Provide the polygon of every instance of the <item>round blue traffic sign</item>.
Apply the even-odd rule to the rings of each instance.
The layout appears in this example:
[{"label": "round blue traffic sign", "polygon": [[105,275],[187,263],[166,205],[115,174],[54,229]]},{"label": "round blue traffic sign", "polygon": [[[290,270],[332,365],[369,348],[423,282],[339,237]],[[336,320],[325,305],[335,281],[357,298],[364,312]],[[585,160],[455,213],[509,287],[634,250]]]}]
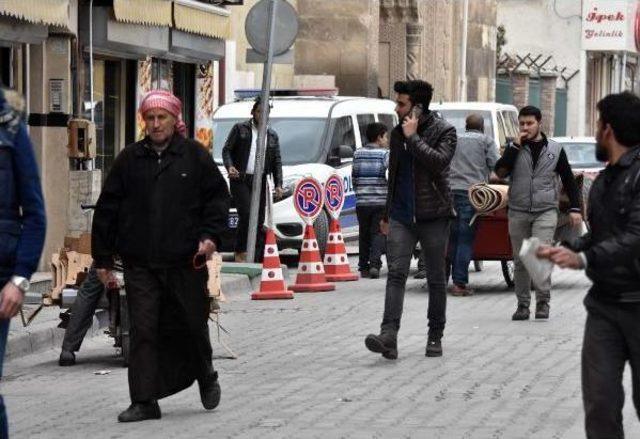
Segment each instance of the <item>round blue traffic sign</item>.
[{"label": "round blue traffic sign", "polygon": [[302,219],[312,221],[319,215],[322,209],[324,200],[321,184],[315,179],[310,177],[306,177],[299,181],[296,186],[293,194],[294,206],[296,210]]},{"label": "round blue traffic sign", "polygon": [[332,174],[327,180],[325,184],[325,203],[327,208],[333,217],[337,219],[339,216],[345,201],[345,194],[343,180],[338,174]]}]

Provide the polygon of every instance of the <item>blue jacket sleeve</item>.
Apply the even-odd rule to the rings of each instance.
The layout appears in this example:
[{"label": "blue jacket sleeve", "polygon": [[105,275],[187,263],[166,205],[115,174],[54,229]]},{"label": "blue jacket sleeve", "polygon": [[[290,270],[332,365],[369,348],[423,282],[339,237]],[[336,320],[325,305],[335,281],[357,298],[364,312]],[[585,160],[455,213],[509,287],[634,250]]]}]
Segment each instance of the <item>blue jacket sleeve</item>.
[{"label": "blue jacket sleeve", "polygon": [[28,136],[24,123],[22,123],[16,135],[14,144],[15,150],[15,172],[17,187],[18,202],[21,208],[21,232],[18,244],[14,274],[28,279],[36,271],[44,244],[46,229],[46,220],[44,202],[38,169],[32,144]]}]

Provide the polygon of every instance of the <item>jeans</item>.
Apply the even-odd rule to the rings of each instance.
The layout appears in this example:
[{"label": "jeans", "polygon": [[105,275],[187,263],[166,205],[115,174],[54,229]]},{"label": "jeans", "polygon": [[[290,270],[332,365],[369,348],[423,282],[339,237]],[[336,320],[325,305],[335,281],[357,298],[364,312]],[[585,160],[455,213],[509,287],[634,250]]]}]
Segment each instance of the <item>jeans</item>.
[{"label": "jeans", "polygon": [[[529,307],[531,298],[531,279],[526,269],[518,256],[524,239],[534,237],[538,237],[543,244],[552,244],[558,218],[558,214],[557,210],[550,210],[540,213],[532,213],[510,210],[508,214],[509,232],[511,240],[514,263],[514,277],[515,291],[519,305]],[[540,303],[544,302],[548,303],[550,299],[551,281],[551,270],[548,275],[543,285],[535,286],[536,290],[536,301]]]},{"label": "jeans", "polygon": [[585,426],[588,439],[622,439],[624,435],[622,419],[622,412],[625,396],[622,382],[625,363],[629,362],[631,367],[633,398],[636,414],[640,419],[640,303],[606,303],[588,296],[584,300],[587,314],[582,353],[582,389],[585,414]]},{"label": "jeans", "polygon": [[429,293],[428,316],[429,335],[438,338],[442,337],[446,321],[445,261],[450,223],[450,219],[439,219],[407,226],[391,218],[389,226],[389,233],[387,239],[387,257],[389,270],[386,287],[385,306],[383,320],[381,325],[382,331],[397,332],[400,327],[406,283],[413,251],[418,240],[419,240],[425,256]]},{"label": "jeans", "polygon": [[[230,191],[236,208],[238,213],[238,225],[236,233],[235,252],[242,253],[247,251],[247,244],[252,191],[253,175],[246,175],[236,180],[230,180]],[[266,176],[262,188],[262,195],[260,199],[258,222],[258,229],[256,243],[256,261],[262,261],[265,239],[265,234],[263,227],[265,216],[265,212],[266,200],[264,195],[266,191]]]},{"label": "jeans", "polygon": [[449,240],[448,255],[448,264],[450,264],[453,283],[464,288],[468,283],[468,267],[473,255],[473,245],[476,231],[475,224],[472,226],[468,225],[476,212],[469,200],[467,191],[453,190],[454,206],[457,213],[457,217],[453,222]]},{"label": "jeans", "polygon": [[[10,323],[10,320],[0,320],[0,380],[1,380],[3,369],[3,362],[7,341]],[[0,438],[8,438],[8,421],[3,398],[0,394]],[[0,281],[0,289],[3,288],[7,281],[5,278]]]},{"label": "jeans", "polygon": [[101,297],[104,291],[104,287],[97,275],[95,268],[91,267],[86,278],[79,288],[76,300],[71,309],[71,315],[64,337],[61,350],[74,352],[79,350],[82,342],[86,333],[91,326],[93,317]]},{"label": "jeans", "polygon": [[383,217],[385,208],[384,206],[357,206],[356,210],[359,227],[359,271],[365,271],[371,268],[380,269],[382,265],[381,258],[386,242],[385,236],[381,233],[379,224]]}]

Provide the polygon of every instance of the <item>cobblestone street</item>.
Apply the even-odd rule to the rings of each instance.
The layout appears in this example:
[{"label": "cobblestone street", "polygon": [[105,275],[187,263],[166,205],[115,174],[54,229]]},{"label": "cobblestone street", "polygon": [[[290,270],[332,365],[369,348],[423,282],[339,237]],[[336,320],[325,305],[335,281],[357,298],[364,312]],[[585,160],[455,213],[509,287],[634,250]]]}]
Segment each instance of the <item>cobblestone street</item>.
[{"label": "cobblestone street", "polygon": [[[12,360],[7,364],[2,389],[9,412],[12,437],[17,438],[346,438],[584,438],[580,382],[580,346],[585,314],[581,302],[589,283],[581,272],[555,271],[550,321],[511,322],[510,317],[516,304],[512,292],[506,290],[498,264],[486,262],[484,271],[471,274],[471,284],[476,290],[474,297],[448,298],[448,324],[443,342],[443,358],[425,358],[427,293],[421,289],[422,281],[410,279],[405,304],[405,314],[399,338],[399,360],[390,362],[365,350],[363,336],[377,331],[383,307],[385,279],[339,284],[336,293],[298,294],[293,301],[251,302],[247,296],[226,291],[229,301],[223,305],[222,325],[231,333],[227,341],[240,357],[236,360],[217,359],[214,364],[220,372],[223,395],[219,408],[212,412],[202,410],[196,386],[161,402],[163,419],[131,425],[117,424],[116,415],[129,404],[126,371],[105,336],[88,339],[79,354],[76,368],[58,368],[56,350]],[[625,406],[626,437],[640,437],[640,427],[628,394]],[[213,353],[224,356],[224,351],[215,343]],[[94,374],[107,369],[109,374]],[[624,383],[630,391],[628,376]]]}]

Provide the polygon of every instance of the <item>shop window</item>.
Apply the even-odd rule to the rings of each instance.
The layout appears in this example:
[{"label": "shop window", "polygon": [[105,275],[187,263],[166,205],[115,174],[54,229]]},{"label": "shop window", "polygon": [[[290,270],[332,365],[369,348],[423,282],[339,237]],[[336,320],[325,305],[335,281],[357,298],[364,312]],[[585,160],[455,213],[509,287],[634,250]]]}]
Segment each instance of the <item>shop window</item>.
[{"label": "shop window", "polygon": [[189,64],[174,62],[172,67],[173,75],[173,92],[182,102],[182,115],[184,123],[186,124],[188,137],[194,138],[194,119],[195,97],[195,78],[196,72],[194,64]]},{"label": "shop window", "polygon": [[97,59],[94,62],[94,91],[93,102],[91,101],[90,84],[87,80],[82,116],[87,119],[91,119],[91,111],[93,107],[93,115],[96,126],[96,152],[95,167],[102,170],[105,177],[110,169],[117,154],[124,145],[121,145],[121,119],[120,115],[122,98],[121,81],[121,63],[116,61]]}]

